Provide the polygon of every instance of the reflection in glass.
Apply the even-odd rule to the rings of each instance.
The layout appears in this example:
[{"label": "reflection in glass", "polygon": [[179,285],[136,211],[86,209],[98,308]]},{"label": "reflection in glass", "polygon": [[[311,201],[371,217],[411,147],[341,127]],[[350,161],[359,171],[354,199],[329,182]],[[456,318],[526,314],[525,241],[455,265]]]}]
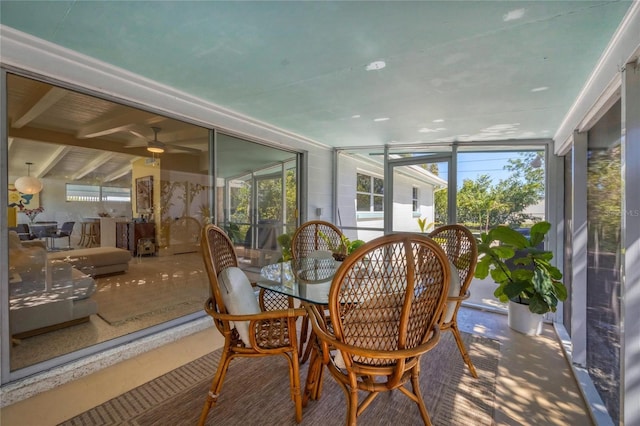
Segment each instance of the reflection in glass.
[{"label": "reflection in glass", "polygon": [[[30,231],[25,214],[16,214],[15,233],[9,234],[9,324],[15,344],[10,347],[10,369],[14,371],[155,326],[165,327],[169,321],[186,321],[185,316],[200,312],[208,294],[208,284],[199,249],[200,229],[210,218],[209,175],[206,159],[209,154],[209,130],[41,82],[9,74],[7,78],[7,121],[14,124],[24,111],[50,92],[59,92],[61,96],[55,107],[43,108],[20,127],[8,126],[7,133],[15,141],[8,157],[8,178],[11,183],[21,174],[26,155],[38,170],[46,168],[41,177],[44,187],[39,200],[44,210],[36,219],[48,222],[56,231],[65,222],[76,222],[68,242],[70,247],[59,248],[47,243],[48,235]],[[145,147],[154,133],[147,123],[157,123],[163,130],[161,138],[168,148],[161,156],[151,154]],[[139,211],[136,207],[136,180],[140,177],[149,182],[147,205]],[[91,239],[95,248],[87,249],[82,241],[82,223],[94,223]],[[107,259],[119,257],[123,252],[128,260],[109,265]],[[98,255],[95,250],[117,250],[118,256]],[[118,125],[109,128],[112,117],[118,117]],[[20,132],[28,132],[33,136],[23,139]]]},{"label": "reflection in glass", "polygon": [[587,219],[588,238],[587,291],[587,369],[614,422],[618,422],[619,415],[620,323],[620,302],[621,200],[621,148],[619,142],[610,148],[602,148],[590,149],[588,154]]},{"label": "reflection in glass", "polygon": [[281,255],[278,237],[284,233],[293,233],[297,224],[297,184],[296,153],[265,146],[231,136],[219,133],[217,139],[218,161],[219,167],[217,192],[219,201],[218,208],[219,225],[230,235],[239,258],[240,267],[250,274],[257,274],[262,266],[277,262]]}]

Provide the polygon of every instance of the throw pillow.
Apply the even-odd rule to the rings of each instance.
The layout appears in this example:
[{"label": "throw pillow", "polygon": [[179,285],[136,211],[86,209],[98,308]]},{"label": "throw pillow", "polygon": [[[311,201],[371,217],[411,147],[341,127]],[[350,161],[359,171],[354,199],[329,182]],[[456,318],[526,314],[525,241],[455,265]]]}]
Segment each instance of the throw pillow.
[{"label": "throw pillow", "polygon": [[[451,261],[449,262],[451,271],[450,284],[449,288],[448,297],[456,297],[460,296],[460,287],[461,285],[458,271]],[[450,322],[453,318],[455,308],[458,302],[452,301],[453,302],[448,302],[445,310],[444,323]]]},{"label": "throw pillow", "polygon": [[[254,314],[261,312],[259,305],[250,282],[244,272],[239,267],[229,267],[220,272],[218,279],[223,301],[229,313],[237,315]],[[246,346],[251,347],[250,340],[249,321],[238,321],[233,323]]]}]

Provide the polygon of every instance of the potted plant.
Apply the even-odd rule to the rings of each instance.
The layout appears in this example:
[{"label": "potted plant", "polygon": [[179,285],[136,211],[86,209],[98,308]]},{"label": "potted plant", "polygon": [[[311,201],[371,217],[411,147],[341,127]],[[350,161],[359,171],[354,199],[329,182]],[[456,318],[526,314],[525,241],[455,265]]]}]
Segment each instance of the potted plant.
[{"label": "potted plant", "polygon": [[499,226],[486,233],[482,233],[478,241],[478,251],[479,257],[474,276],[482,280],[490,274],[492,279],[499,285],[493,293],[501,302],[509,302],[509,326],[517,331],[531,335],[540,333],[541,329],[543,314],[556,311],[558,302],[566,300],[567,290],[561,280],[563,274],[549,262],[553,259],[553,253],[542,248],[545,236],[552,226],[549,222],[544,221],[535,224],[531,229],[528,238],[518,231],[506,226]]},{"label": "potted plant", "polygon": [[350,254],[365,243],[363,240],[357,239],[352,241],[344,235],[341,236],[341,243],[337,246],[333,245],[330,240],[323,232],[319,231],[318,234],[327,244],[332,253],[335,260],[341,262]]}]

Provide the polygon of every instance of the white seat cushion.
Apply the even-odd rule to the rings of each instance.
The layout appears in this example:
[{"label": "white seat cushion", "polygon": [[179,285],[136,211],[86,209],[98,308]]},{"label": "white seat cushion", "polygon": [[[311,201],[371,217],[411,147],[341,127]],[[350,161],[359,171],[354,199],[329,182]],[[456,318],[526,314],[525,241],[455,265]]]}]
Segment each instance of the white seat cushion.
[{"label": "white seat cushion", "polygon": [[[261,311],[252,286],[244,272],[239,267],[229,267],[220,272],[218,279],[223,301],[229,313],[237,315],[253,314],[260,313]],[[239,321],[234,324],[243,342],[250,347],[250,342],[249,321]]]},{"label": "white seat cushion", "polygon": [[[451,271],[450,284],[449,288],[448,297],[456,297],[460,296],[460,285],[461,285],[459,276],[458,271],[451,261],[449,262]],[[453,318],[455,308],[458,302],[453,301],[447,303],[444,319],[444,323],[449,323]]]}]

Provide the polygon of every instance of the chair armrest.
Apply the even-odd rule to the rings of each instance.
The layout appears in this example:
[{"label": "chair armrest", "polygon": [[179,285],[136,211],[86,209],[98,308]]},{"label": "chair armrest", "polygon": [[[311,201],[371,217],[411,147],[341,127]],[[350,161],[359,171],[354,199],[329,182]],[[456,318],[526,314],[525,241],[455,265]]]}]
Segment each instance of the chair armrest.
[{"label": "chair armrest", "polygon": [[447,302],[452,302],[463,301],[469,298],[470,296],[470,291],[467,291],[464,295],[460,296],[448,296],[447,298]]},{"label": "chair armrest", "polygon": [[[227,314],[218,312],[214,302],[209,298],[205,304],[205,310],[213,319],[217,327],[220,331],[232,329],[230,322],[237,324],[243,322],[249,322],[248,331],[249,343],[255,352],[267,353],[276,351],[280,352],[283,347],[295,349],[297,345],[296,321],[298,317],[306,316],[306,311],[301,308],[291,308],[283,310],[265,311],[259,313],[238,315],[239,314]],[[289,343],[282,339],[285,335],[285,332]]]}]

